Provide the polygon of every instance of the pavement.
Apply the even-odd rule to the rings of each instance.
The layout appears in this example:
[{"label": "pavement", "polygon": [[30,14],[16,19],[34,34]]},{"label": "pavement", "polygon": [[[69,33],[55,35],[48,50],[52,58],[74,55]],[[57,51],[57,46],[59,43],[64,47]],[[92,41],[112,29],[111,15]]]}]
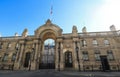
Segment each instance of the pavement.
[{"label": "pavement", "polygon": [[62,71],[48,70],[44,70],[30,71],[18,71],[4,70],[0,70],[0,77],[120,77],[120,72],[85,72],[71,71]]}]

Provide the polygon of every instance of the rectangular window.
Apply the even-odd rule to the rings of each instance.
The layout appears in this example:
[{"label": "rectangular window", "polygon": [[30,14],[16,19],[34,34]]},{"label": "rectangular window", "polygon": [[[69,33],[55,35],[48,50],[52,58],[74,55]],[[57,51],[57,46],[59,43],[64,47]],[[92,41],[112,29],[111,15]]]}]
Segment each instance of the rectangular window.
[{"label": "rectangular window", "polygon": [[108,59],[111,60],[109,61],[114,60],[113,52],[110,50],[108,50],[107,53],[108,55]]},{"label": "rectangular window", "polygon": [[3,43],[0,42],[0,49],[4,48],[3,47]]},{"label": "rectangular window", "polygon": [[2,58],[3,57],[0,57],[0,63]]},{"label": "rectangular window", "polygon": [[87,51],[83,51],[82,53],[83,55],[83,59],[84,61],[88,61],[89,60],[88,53]]},{"label": "rectangular window", "polygon": [[12,61],[15,61],[16,56],[15,52],[12,56]]},{"label": "rectangular window", "polygon": [[85,47],[87,46],[87,44],[86,40],[82,40],[82,46]]},{"label": "rectangular window", "polygon": [[11,47],[11,43],[9,43],[8,42],[7,49]]},{"label": "rectangular window", "polygon": [[17,43],[15,47],[16,50],[20,49],[19,48],[19,44]]},{"label": "rectangular window", "polygon": [[100,51],[99,50],[95,50],[94,55],[95,53],[95,59],[96,61],[100,61]]},{"label": "rectangular window", "polygon": [[105,46],[111,45],[110,44],[108,40],[104,40],[104,42]]},{"label": "rectangular window", "polygon": [[97,40],[94,39],[92,43],[93,43],[93,46],[98,46],[98,44]]},{"label": "rectangular window", "polygon": [[3,61],[4,62],[8,60],[8,54],[4,54]]}]

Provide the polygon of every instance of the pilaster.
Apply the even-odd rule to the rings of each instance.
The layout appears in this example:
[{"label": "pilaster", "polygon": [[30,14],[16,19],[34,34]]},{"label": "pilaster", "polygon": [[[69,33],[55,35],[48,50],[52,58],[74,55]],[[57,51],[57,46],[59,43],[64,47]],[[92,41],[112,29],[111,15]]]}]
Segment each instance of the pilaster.
[{"label": "pilaster", "polygon": [[17,70],[21,68],[23,63],[22,64],[22,60],[24,49],[24,45],[25,47],[24,41],[20,41],[20,47],[21,45],[20,50],[17,55],[17,57],[15,63],[14,69]]}]

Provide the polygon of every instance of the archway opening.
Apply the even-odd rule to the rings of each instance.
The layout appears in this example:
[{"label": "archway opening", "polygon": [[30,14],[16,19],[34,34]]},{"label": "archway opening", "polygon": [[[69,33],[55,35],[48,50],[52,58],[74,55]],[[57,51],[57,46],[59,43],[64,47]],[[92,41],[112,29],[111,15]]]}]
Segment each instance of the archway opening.
[{"label": "archway opening", "polygon": [[46,39],[44,42],[42,51],[41,60],[40,67],[38,68],[43,69],[55,69],[55,40],[51,39]]}]

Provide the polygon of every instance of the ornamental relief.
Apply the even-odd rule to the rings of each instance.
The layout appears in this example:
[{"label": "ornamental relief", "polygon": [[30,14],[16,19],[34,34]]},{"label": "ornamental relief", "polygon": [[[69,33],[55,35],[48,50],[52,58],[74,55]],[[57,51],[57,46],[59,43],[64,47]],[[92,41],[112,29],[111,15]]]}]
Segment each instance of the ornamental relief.
[{"label": "ornamental relief", "polygon": [[64,48],[71,48],[72,46],[71,47],[71,42],[68,41],[64,43]]}]

